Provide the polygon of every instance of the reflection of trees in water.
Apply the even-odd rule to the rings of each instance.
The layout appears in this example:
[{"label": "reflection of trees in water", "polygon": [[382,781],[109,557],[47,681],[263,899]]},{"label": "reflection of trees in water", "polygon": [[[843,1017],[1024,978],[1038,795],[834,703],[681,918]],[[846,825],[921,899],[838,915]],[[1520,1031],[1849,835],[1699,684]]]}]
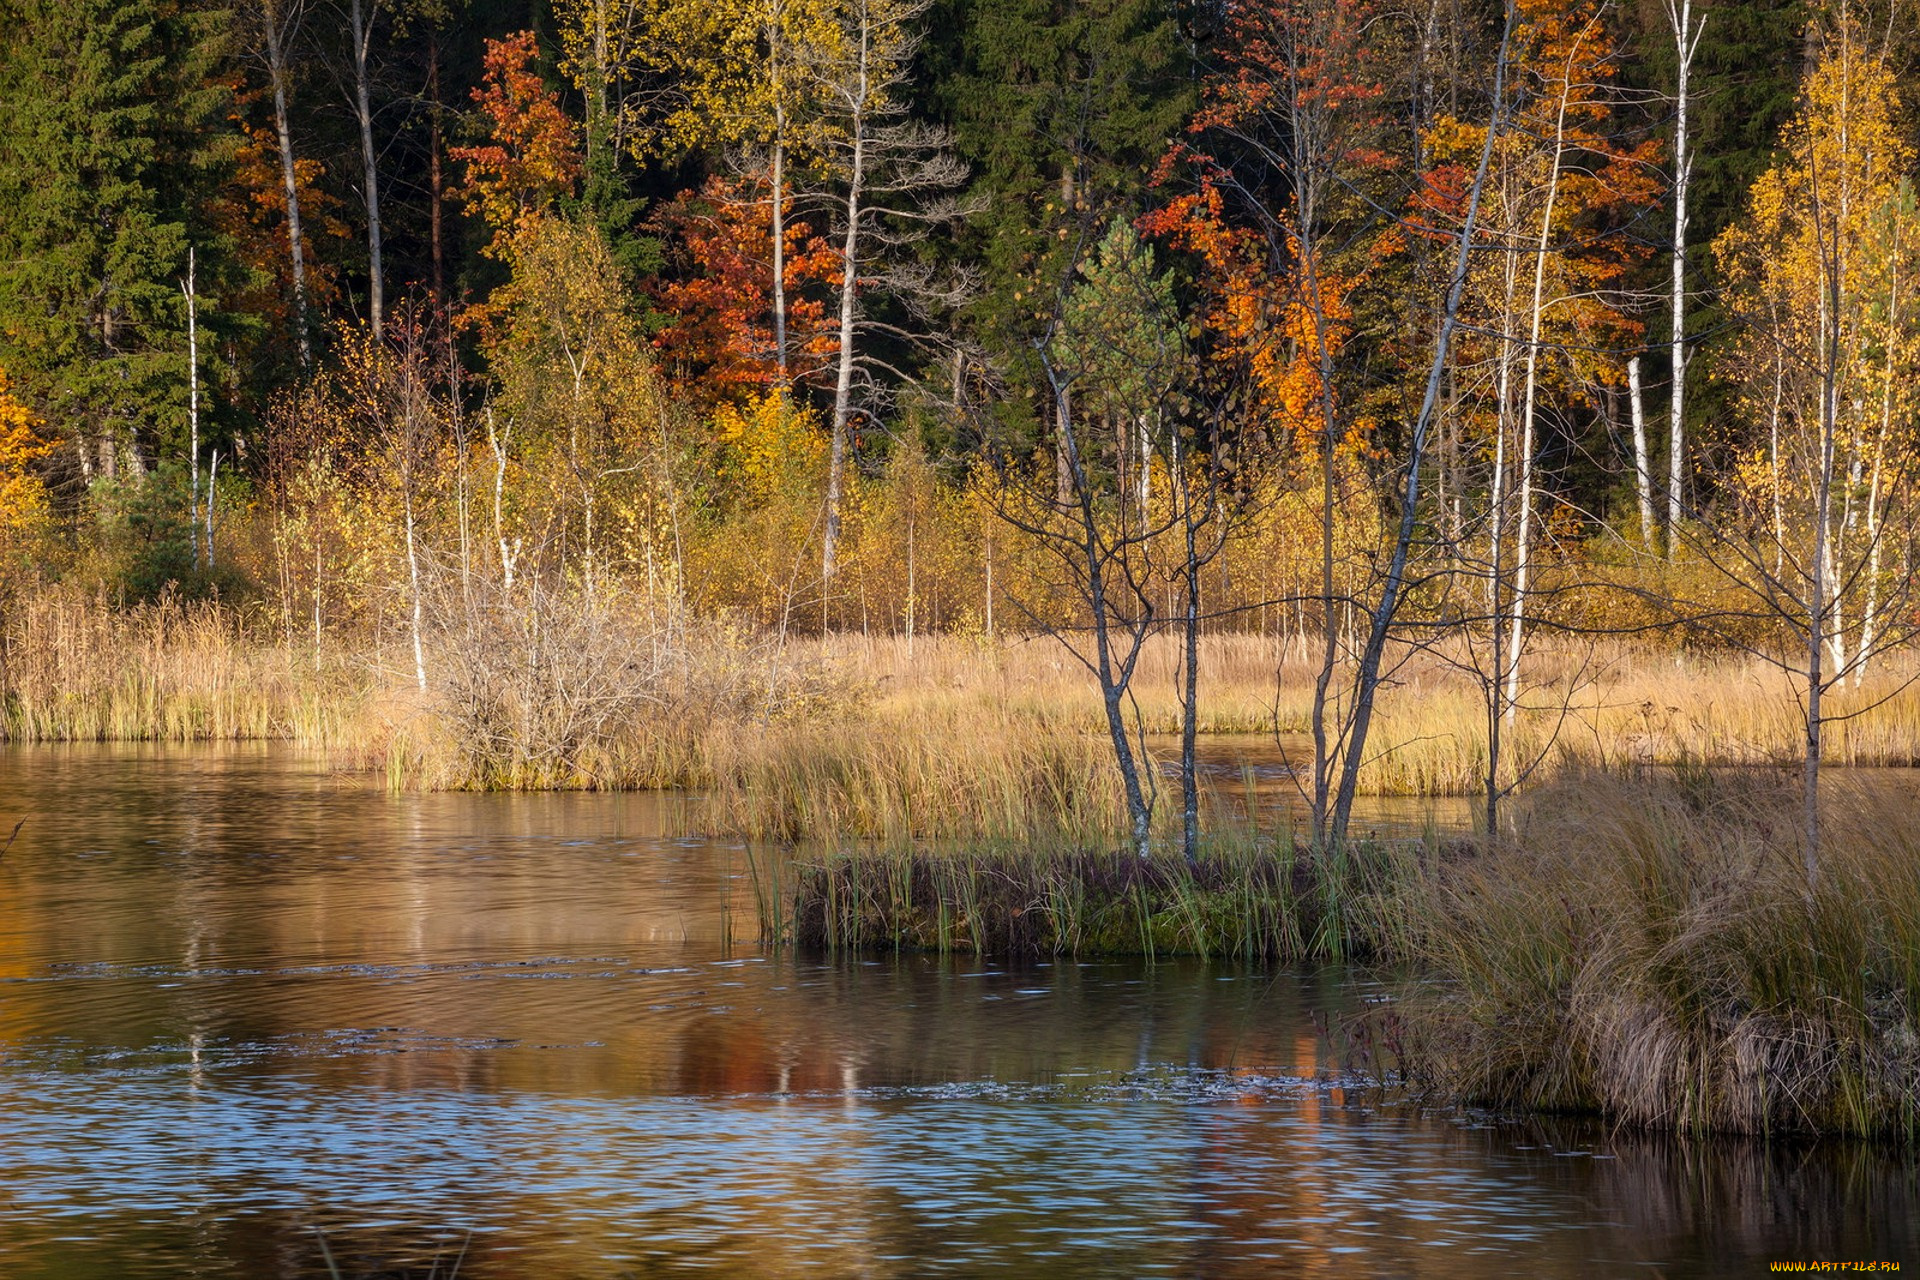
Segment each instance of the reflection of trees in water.
[{"label": "reflection of trees in water", "polygon": [[[1584,1118],[1537,1118],[1522,1126],[1460,1131],[1460,1144],[1477,1148],[1470,1158],[1504,1163],[1522,1175],[1571,1195],[1613,1224],[1591,1255],[1625,1263],[1685,1265],[1773,1259],[1902,1259],[1920,1254],[1920,1156],[1888,1144],[1851,1141],[1764,1141],[1734,1137],[1692,1139],[1666,1134],[1613,1133]],[[1572,1151],[1613,1157],[1596,1159],[1555,1154]]]},{"label": "reflection of trees in water", "polygon": [[[1360,998],[1353,971],[1251,971],[1200,962],[1001,966],[970,957],[740,958],[723,947],[720,901],[738,852],[655,838],[651,811],[602,797],[366,797],[265,757],[186,752],[129,762],[83,750],[19,757],[9,785],[35,805],[0,894],[0,978],[56,978],[5,984],[0,1046],[76,1074],[59,1037],[155,1056],[131,1104],[160,1109],[202,1087],[240,1088],[242,1116],[272,1130],[281,1117],[271,1081],[296,1081],[340,1159],[309,1164],[298,1147],[234,1157],[215,1129],[158,1125],[161,1138],[180,1137],[183,1178],[213,1185],[178,1213],[132,1206],[73,1229],[27,1213],[0,1214],[0,1271],[25,1256],[40,1273],[327,1277],[312,1226],[326,1228],[342,1276],[426,1276],[436,1247],[483,1223],[462,1278],[653,1274],[705,1262],[721,1274],[896,1273],[996,1265],[1057,1244],[1059,1273],[1356,1274],[1330,1247],[1364,1244],[1371,1272],[1438,1278],[1499,1272],[1461,1246],[1491,1243],[1544,1277],[1592,1275],[1597,1262],[1670,1264],[1679,1273],[1751,1274],[1755,1259],[1920,1257],[1916,1160],[1880,1147],[1629,1139],[1574,1121],[1485,1129],[1363,1113],[1334,1092],[1275,1098],[1271,1076],[1313,1077],[1336,1063],[1312,1016],[1339,1018]],[[1101,1095],[1141,1067],[1216,1072],[1204,1104]],[[92,1203],[88,1187],[16,1162],[0,1185]],[[60,1153],[96,1171],[128,1157],[77,1125],[60,1137]],[[60,1119],[64,1095],[14,1075],[16,1119]],[[888,1096],[895,1086],[956,1086],[957,1103]],[[1013,1084],[1010,1100],[967,1101],[968,1082]],[[280,1200],[310,1205],[299,1212],[247,1210]],[[1614,1154],[1613,1160],[1555,1157],[1568,1148]]]},{"label": "reflection of trees in water", "polygon": [[1913,1156],[1882,1145],[1845,1141],[1764,1143],[1731,1139],[1686,1141],[1670,1137],[1616,1137],[1608,1145],[1620,1158],[1592,1164],[1594,1189],[1630,1227],[1623,1238],[1639,1242],[1645,1257],[1670,1260],[1691,1252],[1706,1260],[1760,1253],[1787,1259],[1912,1259],[1920,1249],[1920,1221],[1913,1216],[1920,1199],[1920,1165]]}]

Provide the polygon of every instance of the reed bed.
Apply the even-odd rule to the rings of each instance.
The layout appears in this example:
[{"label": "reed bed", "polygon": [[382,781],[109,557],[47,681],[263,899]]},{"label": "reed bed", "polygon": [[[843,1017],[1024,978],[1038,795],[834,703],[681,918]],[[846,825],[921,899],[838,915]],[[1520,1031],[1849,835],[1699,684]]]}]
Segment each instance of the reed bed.
[{"label": "reed bed", "polygon": [[935,837],[952,840],[1026,840],[1066,848],[1111,830],[1125,806],[1109,747],[1055,713],[1039,709],[977,706],[945,699],[885,702],[837,718],[739,723],[716,727],[703,744],[713,779],[711,811],[728,830],[785,840],[872,838],[895,844]]},{"label": "reed bed", "polygon": [[[1805,740],[1793,678],[1764,662],[1744,656],[1566,642],[1541,644],[1523,667],[1522,709],[1508,733],[1502,774],[1644,764],[1767,764],[1798,760]],[[827,667],[858,672],[898,704],[936,699],[975,708],[984,723],[1011,711],[1035,713],[1098,737],[1107,731],[1092,676],[1053,638],[881,637],[838,635],[793,642],[793,651]],[[1486,706],[1466,652],[1444,646],[1403,655],[1379,704],[1359,789],[1364,794],[1395,796],[1470,796],[1484,789],[1487,759]],[[1319,643],[1311,637],[1229,634],[1201,638],[1199,732],[1304,735],[1309,729]],[[1824,759],[1837,765],[1909,767],[1920,763],[1920,658],[1903,653],[1884,655],[1866,680],[1828,693]],[[1177,649],[1171,637],[1155,637],[1147,646],[1133,684],[1138,727],[1149,733],[1174,733],[1181,724],[1176,689]]]},{"label": "reed bed", "polygon": [[0,637],[4,650],[4,691],[0,693],[0,734],[12,742],[93,741],[182,741],[290,738],[321,746],[346,742],[368,695],[368,682],[353,664],[319,663],[256,639],[244,611],[213,600],[189,601],[171,593],[121,609],[100,594],[53,587],[11,601]]},{"label": "reed bed", "polygon": [[[1021,836],[1076,848],[1096,844],[1121,807],[1094,681],[1053,637],[834,635],[793,640],[687,616],[674,604],[559,587],[494,600],[469,588],[429,602],[425,690],[418,689],[407,644],[388,629],[381,644],[328,633],[324,660],[243,606],[169,596],[123,609],[102,595],[52,585],[19,592],[6,608],[0,729],[10,740],[281,738],[331,749],[344,767],[384,771],[394,787],[501,789],[690,787],[714,793],[732,830],[789,839]],[[1501,779],[1637,764],[1757,764],[1797,759],[1803,734],[1791,679],[1763,664],[1730,656],[1544,643],[1527,661],[1525,707],[1509,733]],[[1378,708],[1361,794],[1424,797],[1479,794],[1487,774],[1485,710],[1466,653],[1437,648],[1402,655]],[[1302,734],[1308,727],[1318,645],[1311,636],[1215,635],[1201,638],[1199,729],[1204,733]],[[1866,683],[1830,695],[1826,745],[1830,764],[1908,766],[1920,761],[1920,695],[1908,689],[1916,657],[1888,654]],[[1149,643],[1133,686],[1136,729],[1163,734],[1179,728],[1178,652],[1170,636]]]},{"label": "reed bed", "polygon": [[1814,1132],[1915,1137],[1920,1132],[1920,835],[1911,792],[1889,785],[1846,785],[1827,797],[1822,866],[1811,895],[1801,867],[1800,797],[1791,779],[1773,770],[1570,772],[1530,796],[1515,834],[1393,885],[1400,896],[1382,915],[1396,924],[1387,947],[1433,977],[1405,1007],[1434,1080],[1449,1094],[1502,1107],[1599,1112],[1631,1127],[1752,1133]]},{"label": "reed bed", "polygon": [[1396,896],[1390,885],[1404,872],[1405,847],[1359,846],[1336,859],[1313,859],[1289,843],[1222,836],[1191,864],[1174,855],[1141,859],[1129,853],[1077,852],[1049,855],[1017,850],[868,849],[797,864],[791,878],[756,874],[771,941],[830,950],[899,950],[1027,956],[1076,955],[1218,956],[1291,962],[1375,954],[1383,932],[1379,906]]}]

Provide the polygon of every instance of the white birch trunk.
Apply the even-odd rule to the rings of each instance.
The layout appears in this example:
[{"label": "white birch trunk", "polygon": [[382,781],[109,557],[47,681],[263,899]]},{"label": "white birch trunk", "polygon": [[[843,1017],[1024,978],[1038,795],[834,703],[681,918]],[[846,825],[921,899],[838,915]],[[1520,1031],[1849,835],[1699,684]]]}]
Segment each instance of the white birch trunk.
[{"label": "white birch trunk", "polygon": [[1545,275],[1564,149],[1564,122],[1571,92],[1570,69],[1563,75],[1546,203],[1542,215],[1537,245],[1530,311],[1529,343],[1525,361],[1524,394],[1520,426],[1520,476],[1517,493],[1519,508],[1515,555],[1515,582],[1507,635],[1508,651],[1504,666],[1504,718],[1510,728],[1516,716],[1520,663],[1525,641],[1525,604],[1530,585],[1531,551],[1534,499],[1534,421],[1537,407],[1538,365],[1543,320]]},{"label": "white birch trunk", "polygon": [[832,422],[823,550],[823,627],[827,608],[824,592],[831,586],[837,567],[837,548],[841,525],[840,506],[844,484],[852,381],[856,350],[854,330],[857,318],[857,270],[866,141],[865,127],[869,93],[870,22],[863,17],[859,30],[860,46],[850,101],[850,162],[845,210],[842,279],[839,292],[839,322],[837,374]]},{"label": "white birch trunk", "polygon": [[[200,518],[200,492],[198,462],[199,446],[196,263],[195,250],[190,245],[188,271],[183,287],[187,308],[189,345],[189,432],[190,492],[189,529],[193,544],[193,554],[196,567],[202,564],[201,545],[198,526]],[[207,507],[209,528],[211,521],[211,500]]]},{"label": "white birch trunk", "polygon": [[1638,503],[1643,551],[1654,551],[1655,516],[1639,357],[1635,356],[1628,361],[1629,394],[1635,456],[1636,491]]},{"label": "white birch trunk", "polygon": [[1691,0],[1668,0],[1668,13],[1676,47],[1677,67],[1675,145],[1674,224],[1671,270],[1671,376],[1669,418],[1669,464],[1667,518],[1670,555],[1673,549],[1673,531],[1677,529],[1682,515],[1685,452],[1684,429],[1686,270],[1686,245],[1691,158],[1688,133],[1691,64],[1704,27],[1704,14],[1697,24],[1693,16]]}]

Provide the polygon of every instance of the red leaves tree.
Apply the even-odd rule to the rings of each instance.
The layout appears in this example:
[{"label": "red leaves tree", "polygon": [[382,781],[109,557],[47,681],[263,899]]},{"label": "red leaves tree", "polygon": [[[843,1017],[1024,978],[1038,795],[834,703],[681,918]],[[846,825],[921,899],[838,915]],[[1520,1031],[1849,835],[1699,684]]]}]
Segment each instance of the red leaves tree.
[{"label": "red leaves tree", "polygon": [[[698,191],[684,192],[653,219],[653,227],[679,249],[674,272],[655,281],[653,295],[659,308],[674,319],[654,340],[673,379],[684,394],[709,406],[773,386],[780,378],[779,355],[772,325],[772,235],[766,209],[771,196],[763,177],[733,178],[715,176]],[[820,291],[834,280],[840,259],[807,222],[783,218],[789,369],[796,382],[818,371],[836,348]]]},{"label": "red leaves tree", "polygon": [[561,107],[558,97],[532,68],[537,51],[533,32],[527,31],[487,43],[484,79],[472,95],[488,125],[488,141],[475,146],[449,148],[449,156],[467,165],[462,194],[472,212],[480,214],[495,234],[486,251],[493,257],[510,258],[514,239],[558,203],[572,196],[582,171],[578,127]]}]

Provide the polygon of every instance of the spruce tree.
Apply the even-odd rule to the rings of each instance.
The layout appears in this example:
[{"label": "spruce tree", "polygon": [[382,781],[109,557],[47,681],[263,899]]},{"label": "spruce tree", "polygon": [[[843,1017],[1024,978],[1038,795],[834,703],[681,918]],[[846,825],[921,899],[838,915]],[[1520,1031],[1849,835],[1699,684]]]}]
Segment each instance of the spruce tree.
[{"label": "spruce tree", "polygon": [[[0,22],[10,35],[0,46],[0,133],[0,362],[62,445],[55,474],[83,482],[129,467],[141,472],[184,425],[187,381],[183,278],[189,243],[197,238],[194,213],[218,179],[219,115],[226,98],[212,77],[219,51],[217,16],[160,0],[0,0]],[[203,269],[201,288],[220,273]],[[202,247],[200,263],[219,258]]]},{"label": "spruce tree", "polygon": [[935,100],[954,131],[957,150],[976,175],[972,190],[978,208],[964,252],[979,255],[986,289],[971,311],[986,345],[1024,347],[1023,337],[1043,327],[1051,290],[1102,234],[1114,215],[1140,209],[1150,172],[1195,106],[1193,48],[1170,0],[955,0],[933,29],[957,32],[957,40],[927,50]]}]

